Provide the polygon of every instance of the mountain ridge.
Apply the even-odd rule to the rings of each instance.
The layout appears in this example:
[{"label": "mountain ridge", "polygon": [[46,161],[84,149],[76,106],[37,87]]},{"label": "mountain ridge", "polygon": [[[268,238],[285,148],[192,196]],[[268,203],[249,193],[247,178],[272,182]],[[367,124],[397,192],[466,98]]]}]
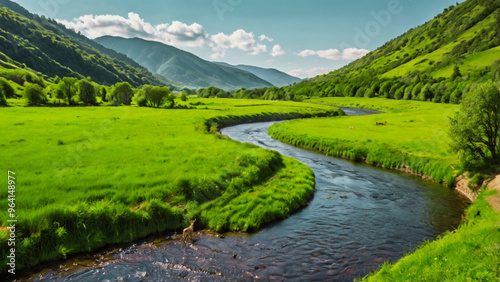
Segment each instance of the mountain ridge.
[{"label": "mountain ridge", "polygon": [[193,54],[163,43],[136,38],[126,38],[111,36],[104,36],[95,39],[95,41],[104,46],[126,55],[127,56],[154,73],[160,74],[168,79],[184,84],[189,87],[200,88],[214,86],[226,90],[234,90],[240,88],[251,88],[270,87],[273,85],[251,73],[237,69],[219,65],[202,59]]},{"label": "mountain ridge", "polygon": [[290,75],[274,68],[263,68],[255,66],[242,64],[234,65],[222,62],[213,62],[217,64],[236,68],[252,73],[260,78],[269,82],[274,86],[280,87],[294,84],[302,81],[302,79]]}]

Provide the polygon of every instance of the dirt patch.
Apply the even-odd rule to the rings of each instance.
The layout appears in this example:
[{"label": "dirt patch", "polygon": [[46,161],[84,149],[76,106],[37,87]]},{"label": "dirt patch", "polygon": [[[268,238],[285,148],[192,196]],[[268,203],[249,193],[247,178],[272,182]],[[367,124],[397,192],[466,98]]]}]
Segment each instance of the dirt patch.
[{"label": "dirt patch", "polygon": [[494,179],[488,184],[487,189],[488,190],[496,190],[498,194],[490,196],[484,198],[489,202],[489,204],[494,208],[496,212],[500,212],[500,175],[496,175]]},{"label": "dirt patch", "polygon": [[477,199],[478,193],[479,192],[473,192],[469,187],[469,179],[468,179],[463,175],[462,175],[457,178],[457,182],[455,188],[455,190],[465,197],[471,202],[473,202]]}]

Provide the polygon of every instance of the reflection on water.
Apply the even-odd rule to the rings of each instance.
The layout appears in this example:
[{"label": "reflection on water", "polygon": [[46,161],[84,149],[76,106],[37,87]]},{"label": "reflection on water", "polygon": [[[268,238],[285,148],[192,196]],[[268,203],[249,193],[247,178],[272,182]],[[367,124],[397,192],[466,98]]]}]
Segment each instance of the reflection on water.
[{"label": "reflection on water", "polygon": [[458,226],[465,204],[456,193],[451,190],[415,177],[330,158],[315,153],[297,149],[271,139],[267,134],[267,129],[272,123],[242,125],[225,129],[221,132],[241,142],[250,142],[295,158],[312,168],[316,176],[316,189],[314,197],[309,205],[286,220],[268,227],[255,235],[237,234],[218,235],[207,232],[199,232],[194,235],[195,241],[185,246],[179,239],[170,240],[165,237],[79,259],[71,260],[33,275],[30,279],[64,279],[82,281],[106,280],[115,281],[168,281],[185,279],[210,281],[244,279],[249,280],[259,278],[269,280],[351,280],[366,275],[385,261],[394,261],[415,248],[424,240],[432,239],[443,232]]}]

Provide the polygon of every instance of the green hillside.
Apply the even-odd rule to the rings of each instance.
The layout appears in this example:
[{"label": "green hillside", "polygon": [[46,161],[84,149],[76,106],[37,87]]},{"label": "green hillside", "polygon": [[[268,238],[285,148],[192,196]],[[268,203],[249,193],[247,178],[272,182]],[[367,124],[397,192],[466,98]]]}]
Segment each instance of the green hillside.
[{"label": "green hillside", "polygon": [[171,80],[184,84],[189,87],[198,88],[213,86],[226,90],[233,90],[244,87],[249,89],[264,87],[269,87],[273,85],[249,72],[231,67],[218,65],[218,64],[206,61],[192,54],[162,43],[143,40],[138,38],[128,39],[117,37],[105,36],[94,40],[97,42],[109,48],[128,56],[152,72],[159,74]]},{"label": "green hillside", "polygon": [[[67,29],[53,20],[31,14],[19,5],[8,0],[0,0],[0,44],[1,60],[5,62],[17,62],[20,68],[28,68],[52,77],[58,76],[63,77],[89,78],[98,83],[108,85],[123,81],[128,82],[134,86],[138,86],[146,83],[153,84],[169,84],[166,80],[156,77],[151,73],[125,56],[114,51],[105,48],[81,35]],[[10,68],[3,63],[2,68]]]},{"label": "green hillside", "polygon": [[281,99],[288,96],[297,99],[309,96],[331,97],[335,96],[354,97],[378,97],[451,103],[458,103],[475,83],[491,80],[500,81],[500,0],[468,0],[460,4],[447,8],[433,19],[422,25],[409,31],[363,57],[336,71],[307,80],[289,87],[259,91],[265,95],[256,95],[265,99]]}]

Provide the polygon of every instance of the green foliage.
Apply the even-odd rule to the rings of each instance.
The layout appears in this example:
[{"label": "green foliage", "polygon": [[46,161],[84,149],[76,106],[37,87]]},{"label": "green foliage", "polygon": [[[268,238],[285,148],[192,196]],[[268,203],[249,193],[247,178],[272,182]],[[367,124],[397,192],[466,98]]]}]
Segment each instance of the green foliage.
[{"label": "green foliage", "polygon": [[449,134],[452,141],[451,146],[452,150],[459,155],[461,161],[467,170],[474,170],[483,169],[492,164],[498,164],[500,160],[500,93],[499,88],[493,81],[479,85],[465,97],[455,117],[450,119],[451,126]]},{"label": "green foliage", "polygon": [[9,82],[9,81],[4,78],[0,77],[0,80],[1,92],[3,92],[6,98],[14,98],[16,94],[15,90],[14,89]]},{"label": "green foliage", "polygon": [[0,86],[0,106],[7,106],[7,102],[5,94],[3,90],[3,86],[1,84]]},{"label": "green foliage", "polygon": [[47,101],[47,97],[43,90],[40,86],[36,84],[26,83],[25,86],[24,93],[23,91],[23,96],[26,100],[28,106],[38,106],[46,103]]},{"label": "green foliage", "polygon": [[[67,100],[70,105],[74,105],[75,103],[73,97],[77,95],[77,84],[78,80],[76,78],[70,77],[64,77],[60,83],[59,82],[59,87],[57,91],[59,91],[63,93]],[[57,94],[55,95],[59,97],[62,97],[61,93]],[[60,99],[62,98],[57,98]]]},{"label": "green foliage", "polygon": [[170,107],[174,108],[172,107],[176,104],[173,103],[173,96],[170,91],[168,87],[152,87],[146,94],[146,99],[148,103],[151,107],[157,108],[161,106],[166,102],[168,102]]},{"label": "green foliage", "polygon": [[181,101],[186,102],[188,100],[188,96],[187,91],[183,90],[180,95],[180,97]]},{"label": "green foliage", "polygon": [[80,101],[84,103],[86,105],[95,105],[97,104],[96,95],[96,90],[93,84],[90,82],[86,80],[80,80],[78,84],[79,88],[79,95]]},{"label": "green foliage", "polygon": [[200,98],[228,98],[232,97],[232,96],[231,92],[225,91],[216,87],[212,86],[211,86],[207,88],[202,88],[197,91],[197,96]]},{"label": "green foliage", "polygon": [[130,105],[132,100],[133,95],[134,97],[134,92],[132,87],[129,83],[125,82],[121,82],[123,83],[117,83],[113,88],[112,92],[109,93],[107,99],[114,105]]}]

